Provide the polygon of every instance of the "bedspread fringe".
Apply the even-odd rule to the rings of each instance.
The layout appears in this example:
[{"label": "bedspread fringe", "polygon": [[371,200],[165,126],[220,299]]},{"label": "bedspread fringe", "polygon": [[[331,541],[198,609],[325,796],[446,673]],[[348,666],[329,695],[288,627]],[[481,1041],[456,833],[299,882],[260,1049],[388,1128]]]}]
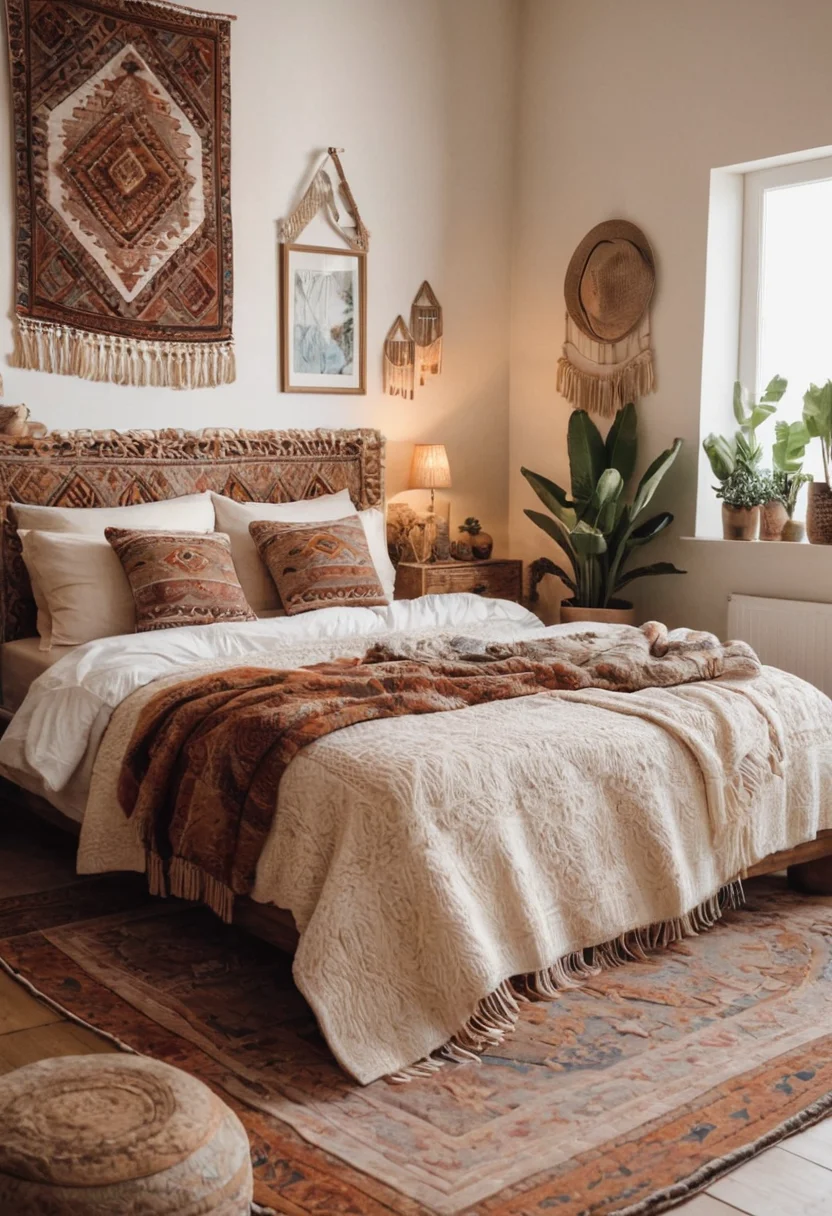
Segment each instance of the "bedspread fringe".
[{"label": "bedspread fringe", "polygon": [[614,939],[587,949],[570,953],[544,969],[505,980],[478,1004],[474,1012],[450,1040],[431,1055],[387,1077],[390,1082],[402,1083],[428,1076],[442,1068],[446,1062],[479,1062],[481,1056],[500,1043],[514,1031],[524,1002],[557,999],[561,992],[580,987],[589,979],[608,969],[633,961],[645,961],[649,954],[713,927],[722,917],[725,911],[740,908],[745,900],[742,883],[739,879],[722,887],[718,892],[684,915],[630,931]]},{"label": "bedspread fringe", "polygon": [[146,873],[150,895],[164,897],[170,895],[187,900],[203,902],[226,923],[231,923],[233,918],[235,895],[232,889],[196,865],[180,857],[175,857],[166,863],[156,852],[148,851],[146,858]]}]

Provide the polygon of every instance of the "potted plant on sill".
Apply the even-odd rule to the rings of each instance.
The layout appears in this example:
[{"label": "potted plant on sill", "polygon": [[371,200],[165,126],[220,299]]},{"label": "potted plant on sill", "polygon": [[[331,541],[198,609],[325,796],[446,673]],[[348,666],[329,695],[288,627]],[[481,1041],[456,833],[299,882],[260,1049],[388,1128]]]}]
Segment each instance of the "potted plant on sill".
[{"label": "potted plant on sill", "polygon": [[524,513],[566,552],[572,568],[570,573],[546,556],[532,563],[531,600],[537,600],[537,585],[546,574],[556,575],[570,590],[572,598],[561,605],[561,621],[583,620],[630,624],[636,623],[632,603],[618,598],[618,593],[636,579],[650,575],[686,573],[667,561],[625,569],[634,550],[648,543],[672,524],[673,516],[667,511],[645,518],[646,511],[664,477],[678,455],[683,440],[678,439],[648,467],[630,504],[624,502],[624,488],[634,472],[637,455],[637,421],[635,407],[631,402],[617,414],[605,441],[587,413],[577,409],[570,416],[567,440],[570,467],[571,499],[563,488],[541,475],[522,467],[521,472],[551,514],[528,509]]},{"label": "potted plant on sill", "polygon": [[790,424],[779,420],[775,425],[776,440],[772,449],[773,472],[772,476],[779,500],[782,504],[786,516],[778,538],[790,542],[801,542],[805,535],[805,524],[793,518],[801,488],[813,480],[812,475],[803,472],[802,468],[806,447],[811,437],[804,421],[799,420]]},{"label": "potted plant on sill", "polygon": [[787,518],[770,474],[759,469],[763,451],[757,436],[757,428],[773,414],[787,387],[787,379],[776,375],[769,383],[759,401],[750,401],[740,382],[735,382],[733,392],[733,412],[739,427],[732,440],[710,433],[702,443],[712,469],[720,484],[714,491],[722,501],[723,538],[736,540],[756,540],[760,531],[761,507],[767,506],[767,525],[763,539],[778,539]]},{"label": "potted plant on sill", "polygon": [[828,380],[822,387],[811,384],[804,397],[803,419],[810,437],[820,439],[824,473],[824,481],[813,481],[808,490],[808,504],[806,526],[809,541],[814,544],[832,544],[832,487],[830,483],[830,472],[832,468],[832,381]]}]

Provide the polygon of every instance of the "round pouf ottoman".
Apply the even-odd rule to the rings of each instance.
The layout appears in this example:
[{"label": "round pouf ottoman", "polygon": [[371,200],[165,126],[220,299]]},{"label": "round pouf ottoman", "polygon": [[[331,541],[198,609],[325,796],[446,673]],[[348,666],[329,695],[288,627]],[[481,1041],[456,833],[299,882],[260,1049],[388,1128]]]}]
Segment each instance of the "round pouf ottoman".
[{"label": "round pouf ottoman", "polygon": [[252,1197],[252,1173],[248,1138],[237,1116],[207,1086],[178,1069],[144,1057],[111,1053],[47,1059],[0,1077],[0,1215],[21,1216],[248,1216]]}]

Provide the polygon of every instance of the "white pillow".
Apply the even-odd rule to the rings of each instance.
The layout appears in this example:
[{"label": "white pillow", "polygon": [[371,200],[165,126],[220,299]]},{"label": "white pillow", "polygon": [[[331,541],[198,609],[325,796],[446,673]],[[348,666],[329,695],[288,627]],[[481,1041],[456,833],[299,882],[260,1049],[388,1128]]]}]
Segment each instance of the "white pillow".
[{"label": "white pillow", "polygon": [[377,508],[369,508],[358,512],[367,540],[370,554],[374,564],[386,598],[390,602],[394,600],[396,569],[390,558],[387,545],[386,524],[384,512]]},{"label": "white pillow", "polygon": [[216,530],[225,533],[230,537],[232,557],[240,583],[250,606],[257,615],[265,610],[280,608],[281,603],[275,586],[248,530],[251,522],[259,520],[287,522],[322,522],[345,518],[358,514],[347,489],[337,493],[290,503],[269,503],[241,502],[213,493],[213,503],[216,515]]},{"label": "white pillow", "polygon": [[[131,588],[120,561],[110,544],[103,538],[65,532],[53,533],[36,530],[21,532],[23,554],[38,605],[38,629],[41,636],[40,649],[47,650],[54,646],[75,646],[97,638],[134,633],[136,626],[135,606]],[[45,606],[49,624],[42,620],[41,603]]]},{"label": "white pillow", "polygon": [[199,494],[187,495],[172,499],[111,508],[69,508],[13,503],[13,507],[19,530],[31,529],[56,533],[72,533],[103,537],[107,527],[205,533],[214,531],[214,510],[210,491]]}]

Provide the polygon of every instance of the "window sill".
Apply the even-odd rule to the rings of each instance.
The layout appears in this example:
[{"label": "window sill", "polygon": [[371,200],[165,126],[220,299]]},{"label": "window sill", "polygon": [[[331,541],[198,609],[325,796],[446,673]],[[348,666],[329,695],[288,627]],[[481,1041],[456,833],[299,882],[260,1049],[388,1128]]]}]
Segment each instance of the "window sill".
[{"label": "window sill", "polygon": [[832,553],[832,545],[812,544],[806,540],[799,542],[768,541],[756,540],[752,541],[727,539],[720,537],[696,536],[683,536],[678,539],[684,542],[693,542],[699,544],[737,546],[745,548],[777,548],[777,550],[816,551],[828,554]]}]

